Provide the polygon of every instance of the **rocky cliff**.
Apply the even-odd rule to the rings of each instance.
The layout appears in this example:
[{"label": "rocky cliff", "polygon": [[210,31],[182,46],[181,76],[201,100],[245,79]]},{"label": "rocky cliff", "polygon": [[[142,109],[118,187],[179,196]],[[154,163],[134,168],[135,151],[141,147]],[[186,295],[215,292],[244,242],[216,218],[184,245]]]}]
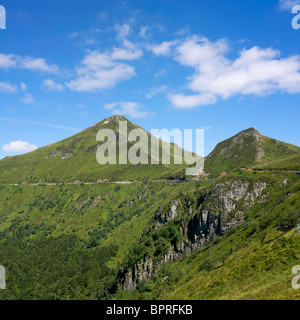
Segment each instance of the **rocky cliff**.
[{"label": "rocky cliff", "polygon": [[171,241],[170,245],[165,252],[157,256],[155,255],[156,243],[149,245],[150,251],[141,260],[126,268],[120,271],[118,275],[118,286],[124,290],[134,290],[140,282],[151,277],[160,268],[163,263],[168,262],[177,261],[187,254],[193,252],[196,248],[205,246],[208,241],[212,241],[226,232],[244,222],[246,218],[245,213],[256,201],[263,201],[268,194],[263,192],[268,184],[263,181],[253,181],[234,179],[223,179],[222,181],[216,182],[210,187],[200,191],[192,196],[186,196],[180,195],[165,206],[160,207],[155,214],[151,225],[146,227],[137,247],[142,246],[145,238],[150,237],[154,238],[159,231],[171,225],[176,228],[177,234],[177,241]]}]

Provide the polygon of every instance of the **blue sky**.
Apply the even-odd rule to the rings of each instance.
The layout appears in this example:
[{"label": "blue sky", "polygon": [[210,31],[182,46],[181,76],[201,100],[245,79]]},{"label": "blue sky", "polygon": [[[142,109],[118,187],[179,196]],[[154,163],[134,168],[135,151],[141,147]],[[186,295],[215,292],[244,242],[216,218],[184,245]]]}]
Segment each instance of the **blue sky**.
[{"label": "blue sky", "polygon": [[300,30],[293,30],[291,23],[296,14],[291,14],[291,8],[300,2],[292,0],[199,1],[185,0],[80,1],[38,0],[0,0],[0,4],[6,8],[6,30],[0,30],[0,158],[32,150],[63,139],[115,113],[123,114],[130,120],[147,129],[205,129],[205,153],[210,152],[217,143],[249,127],[254,127],[265,135],[300,146],[299,112],[300,98]]}]

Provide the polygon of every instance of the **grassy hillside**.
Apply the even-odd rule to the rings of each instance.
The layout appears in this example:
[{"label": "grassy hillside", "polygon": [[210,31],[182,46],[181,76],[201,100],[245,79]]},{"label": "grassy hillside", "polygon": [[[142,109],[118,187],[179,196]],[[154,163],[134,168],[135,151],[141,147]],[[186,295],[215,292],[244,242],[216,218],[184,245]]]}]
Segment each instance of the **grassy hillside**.
[{"label": "grassy hillside", "polygon": [[[141,235],[145,226],[159,206],[163,205],[164,201],[169,201],[187,186],[182,183],[158,182],[145,183],[138,182],[128,185],[109,183],[102,183],[90,185],[66,185],[48,186],[44,185],[0,186],[0,265],[6,266],[7,276],[7,290],[0,290],[0,299],[103,299],[110,295],[110,291],[114,285],[118,267]],[[209,181],[185,183],[194,188],[200,188]]]},{"label": "grassy hillside", "polygon": [[296,146],[273,139],[261,135],[258,131],[253,128],[249,128],[226,140],[218,144],[212,152],[205,158],[205,171],[212,173],[219,173],[223,171],[230,171],[245,167],[257,166],[262,167],[273,162],[290,157],[299,157],[300,153],[300,148]]},{"label": "grassy hillside", "polygon": [[[276,173],[269,174],[245,173],[247,177],[255,176],[269,181],[270,186],[265,194],[272,193],[265,202],[259,202],[247,211],[247,218],[245,222],[216,239],[211,241],[205,246],[175,263],[165,263],[158,273],[151,278],[140,282],[136,290],[132,291],[119,291],[115,299],[173,299],[177,300],[186,299],[293,299],[298,300],[300,296],[300,291],[292,289],[291,282],[293,277],[292,266],[299,265],[300,257],[300,234],[297,233],[296,226],[300,221],[300,179],[295,175],[288,175]],[[283,187],[279,182],[287,178],[290,185]]]},{"label": "grassy hillside", "polygon": [[[187,166],[182,160],[182,164],[174,165],[176,156],[174,150],[180,147],[170,143],[171,157],[170,165],[161,164],[162,150],[162,144],[167,145],[165,142],[160,142],[155,138],[156,143],[160,143],[160,164],[155,165],[145,164],[134,165],[130,163],[126,164],[110,165],[101,165],[97,162],[96,155],[97,149],[103,143],[96,141],[96,135],[100,129],[111,129],[117,134],[117,159],[119,159],[119,121],[126,121],[128,126],[128,131],[135,129],[141,129],[146,133],[149,139],[148,151],[149,153],[149,164],[151,160],[150,143],[151,135],[140,127],[132,123],[122,116],[114,116],[109,118],[105,119],[89,128],[73,136],[61,141],[26,154],[12,157],[8,157],[0,161],[0,183],[16,183],[27,182],[31,183],[38,182],[46,183],[57,182],[67,182],[79,180],[89,182],[101,179],[120,180],[136,180],[134,179],[145,180],[156,179],[162,176],[170,176],[180,171]],[[130,141],[128,143],[128,150],[135,143]]]},{"label": "grassy hillside", "polygon": [[300,171],[300,157],[299,153],[294,155],[290,156],[273,160],[274,161],[268,161],[264,163],[259,164],[261,163],[256,164],[254,168],[261,169],[273,170],[292,171]]}]

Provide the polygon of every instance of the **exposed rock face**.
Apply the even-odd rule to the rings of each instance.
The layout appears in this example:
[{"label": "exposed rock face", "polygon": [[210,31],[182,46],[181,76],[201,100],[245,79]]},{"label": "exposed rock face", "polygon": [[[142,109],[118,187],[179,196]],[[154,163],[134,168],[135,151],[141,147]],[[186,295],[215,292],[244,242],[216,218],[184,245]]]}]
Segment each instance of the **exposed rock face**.
[{"label": "exposed rock face", "polygon": [[176,261],[180,259],[185,255],[192,252],[198,247],[202,247],[210,240],[222,235],[227,231],[245,221],[244,211],[250,208],[255,202],[257,198],[261,196],[263,191],[268,185],[262,181],[257,181],[253,183],[231,179],[226,181],[217,183],[211,188],[201,192],[197,198],[181,200],[175,199],[165,208],[161,207],[155,214],[155,220],[154,224],[155,228],[159,228],[163,225],[173,220],[180,221],[179,231],[185,240],[175,245],[165,254],[161,260],[155,262],[152,258],[147,257],[124,272],[120,272],[118,282],[120,287],[124,290],[133,290],[141,280],[148,279],[153,273],[157,272],[163,263],[169,261]]},{"label": "exposed rock face", "polygon": [[[171,202],[170,207],[168,211],[162,214],[159,213],[161,212],[157,212],[155,215],[156,220],[162,225],[167,222],[173,219],[177,216],[178,212],[177,209],[179,205],[179,201],[175,199]],[[161,211],[164,208],[160,208]]]},{"label": "exposed rock face", "polygon": [[50,154],[45,156],[44,159],[47,159],[53,157],[59,157],[63,160],[73,156],[74,154],[70,152],[57,152],[55,151]]},{"label": "exposed rock face", "polygon": [[133,266],[133,268],[127,273],[123,283],[122,286],[124,290],[134,290],[139,282],[146,279],[150,278],[153,273],[153,263],[152,259],[148,258],[146,258],[141,262]]}]

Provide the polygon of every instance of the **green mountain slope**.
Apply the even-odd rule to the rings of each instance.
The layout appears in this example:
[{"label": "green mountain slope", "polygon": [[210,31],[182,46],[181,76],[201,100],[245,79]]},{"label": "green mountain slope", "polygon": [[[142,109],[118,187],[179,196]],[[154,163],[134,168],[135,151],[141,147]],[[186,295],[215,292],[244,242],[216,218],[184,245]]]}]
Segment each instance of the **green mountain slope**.
[{"label": "green mountain slope", "polygon": [[[182,160],[182,164],[175,165],[176,154],[175,149],[181,149],[176,145],[170,143],[171,157],[170,165],[161,164],[162,154],[162,145],[169,145],[165,142],[160,141],[156,138],[153,138],[159,146],[160,152],[160,164],[154,165],[141,164],[139,165],[126,164],[110,165],[100,165],[96,159],[96,154],[98,147],[103,143],[96,142],[96,135],[100,129],[112,129],[117,135],[117,159],[119,159],[119,121],[127,121],[128,131],[135,129],[140,129],[147,134],[149,141],[149,163],[151,162],[150,141],[152,136],[142,128],[132,123],[122,116],[112,116],[69,138],[26,154],[12,157],[8,157],[0,161],[0,183],[13,183],[26,182],[30,183],[39,182],[43,183],[60,182],[68,182],[78,180],[88,182],[106,179],[113,180],[121,180],[125,179],[132,180],[138,179],[143,180],[156,179],[162,176],[171,176],[176,172],[181,170],[187,166]],[[134,143],[128,140],[128,150]]]},{"label": "green mountain slope", "polygon": [[258,131],[253,128],[249,128],[226,140],[218,144],[212,152],[205,158],[205,166],[204,168],[206,172],[215,173],[219,173],[223,171],[229,171],[236,170],[243,167],[262,166],[288,157],[300,155],[300,148],[296,146],[263,136]]},{"label": "green mountain slope", "polygon": [[149,222],[158,208],[184,190],[187,186],[197,188],[209,183],[209,181],[184,183],[154,182],[145,183],[137,182],[130,184],[102,183],[90,185],[38,185],[0,186],[0,265],[5,266],[7,274],[7,290],[0,290],[0,299],[103,299],[111,295],[116,278],[118,269],[128,253],[139,239],[145,227]]}]

